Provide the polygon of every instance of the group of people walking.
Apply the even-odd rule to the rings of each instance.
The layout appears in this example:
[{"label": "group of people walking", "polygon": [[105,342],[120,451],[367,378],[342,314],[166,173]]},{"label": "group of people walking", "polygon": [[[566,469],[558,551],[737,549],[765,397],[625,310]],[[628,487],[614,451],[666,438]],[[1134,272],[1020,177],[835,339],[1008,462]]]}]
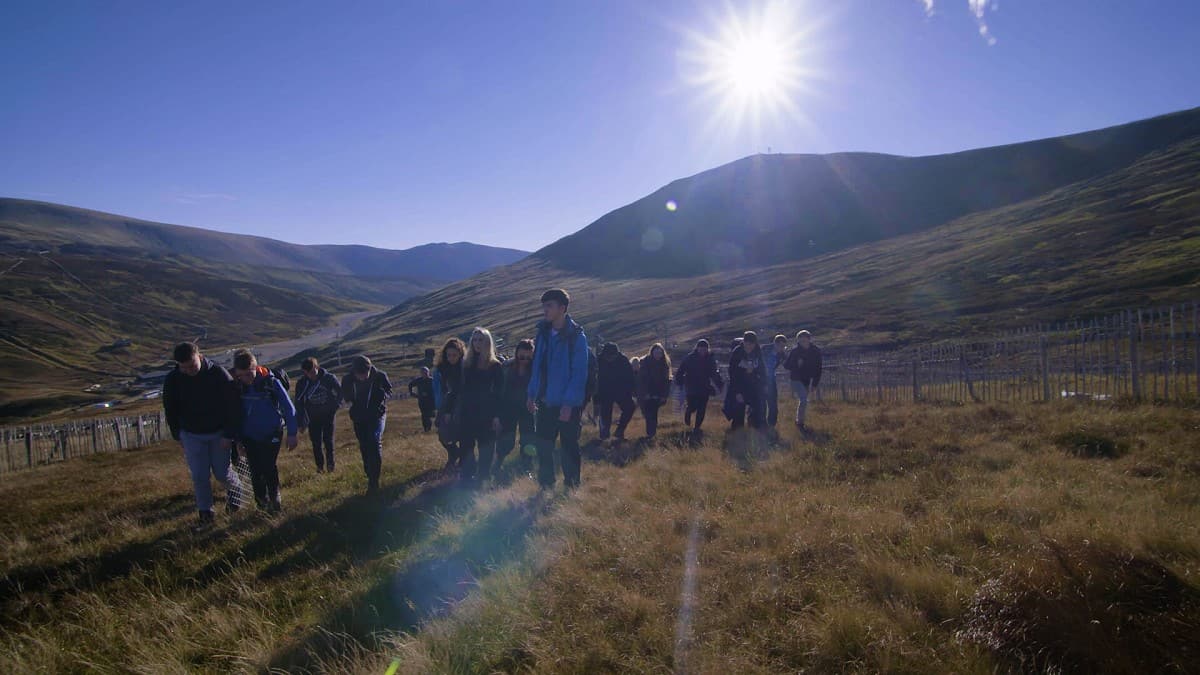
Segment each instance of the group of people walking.
[{"label": "group of people walking", "polygon": [[[756,333],[749,331],[732,343],[726,384],[708,340],[700,339],[675,370],[664,344],[654,343],[644,355],[629,358],[611,341],[593,352],[584,329],[568,314],[570,295],[563,289],[552,289],[541,296],[543,316],[532,338],[517,342],[511,359],[501,362],[490,330],[476,327],[466,344],[454,337],[444,342],[431,371],[427,366],[407,387],[417,402],[424,432],[435,429],[447,456],[445,468],[469,482],[502,478],[506,459],[517,448],[517,470],[535,475],[542,488],[553,488],[559,473],[568,489],[580,485],[581,460],[580,439],[583,413],[591,403],[602,441],[623,440],[635,411],[641,409],[648,440],[656,437],[660,410],[672,400],[672,383],[682,399],[685,423],[695,437],[701,433],[710,399],[724,390],[722,410],[733,428],[774,426],[778,419],[777,369],[785,369],[797,400],[795,424],[804,430],[808,394],[821,382],[821,353],[803,330],[790,350],[786,336],[777,335],[770,348],[761,348]],[[214,522],[210,475],[225,487],[229,511],[236,511],[244,489],[232,464],[240,453],[247,458],[256,505],[271,513],[282,509],[277,459],[282,446],[294,450],[298,433],[309,432],[317,473],[335,471],[334,430],[337,410],[347,402],[370,494],[379,488],[387,404],[393,392],[389,378],[365,356],[356,356],[349,372],[340,380],[311,357],[302,361],[302,375],[291,399],[287,374],[260,366],[249,350],[235,353],[232,372],[202,356],[194,343],[181,343],[173,354],[177,365],[164,382],[163,403],[172,437],[180,443],[192,478],[201,528]],[[613,429],[614,406],[620,414]]]}]

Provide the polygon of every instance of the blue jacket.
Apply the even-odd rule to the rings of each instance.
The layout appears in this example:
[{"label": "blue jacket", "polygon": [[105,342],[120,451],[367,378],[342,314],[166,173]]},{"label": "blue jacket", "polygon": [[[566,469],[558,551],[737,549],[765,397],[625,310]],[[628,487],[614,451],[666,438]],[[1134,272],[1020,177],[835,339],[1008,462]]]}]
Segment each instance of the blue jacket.
[{"label": "blue jacket", "polygon": [[778,354],[775,349],[773,342],[768,348],[763,348],[763,360],[765,365],[766,377],[766,383],[769,390],[775,388],[777,370],[783,365],[788,356],[787,350],[782,354]]},{"label": "blue jacket", "polygon": [[279,380],[269,375],[264,375],[260,373],[250,386],[240,385],[240,392],[242,417],[239,432],[239,438],[257,441],[267,441],[277,437],[281,425],[286,423],[288,436],[295,436],[297,432],[297,424],[295,407]]},{"label": "blue jacket", "polygon": [[[588,375],[588,344],[584,330],[567,315],[564,329],[555,336],[551,337],[551,328],[546,321],[539,322],[536,333],[533,366],[527,393],[530,398],[551,407],[567,405],[578,408],[584,405],[586,383]],[[573,335],[574,347],[568,346]]]}]

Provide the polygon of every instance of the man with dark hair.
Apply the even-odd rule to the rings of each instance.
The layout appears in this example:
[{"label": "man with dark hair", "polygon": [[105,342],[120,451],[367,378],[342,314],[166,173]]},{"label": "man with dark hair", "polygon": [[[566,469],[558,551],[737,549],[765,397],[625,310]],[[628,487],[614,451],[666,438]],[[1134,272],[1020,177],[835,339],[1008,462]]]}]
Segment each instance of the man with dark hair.
[{"label": "man with dark hair", "polygon": [[269,369],[259,366],[252,352],[240,349],[234,356],[234,377],[239,386],[241,417],[238,440],[248,460],[255,500],[259,508],[276,514],[280,509],[280,483],[277,462],[283,436],[282,430],[285,424],[287,429],[286,443],[289,452],[297,447],[297,425],[294,405],[281,381],[274,376]]},{"label": "man with dark hair", "polygon": [[436,411],[436,406],[433,381],[429,367],[422,367],[419,376],[410,380],[408,386],[409,394],[417,399],[423,428],[425,432],[431,431]]},{"label": "man with dark hair", "polygon": [[685,418],[685,427],[691,424],[692,415],[695,415],[694,435],[699,436],[706,415],[709,398],[717,392],[724,384],[718,369],[716,359],[711,352],[708,339],[699,339],[691,352],[684,357],[677,371],[675,378],[676,384],[684,390],[686,399]]},{"label": "man with dark hair", "polygon": [[368,483],[368,494],[378,491],[382,462],[382,437],[386,422],[387,400],[391,397],[392,387],[386,373],[374,367],[368,357],[360,355],[354,358],[350,373],[343,378],[342,391],[344,400],[351,404],[349,412],[356,434]]},{"label": "man with dark hair", "polygon": [[556,438],[561,440],[561,464],[564,484],[570,489],[580,484],[581,458],[579,443],[582,410],[585,401],[588,372],[588,345],[584,330],[568,315],[569,295],[563,289],[553,289],[544,293],[541,299],[544,320],[537,325],[532,373],[527,392],[527,410],[536,415],[536,432],[538,440],[538,477],[540,485],[546,489],[553,488],[556,478],[554,455]]},{"label": "man with dark hair", "polygon": [[320,366],[318,360],[311,356],[302,361],[301,367],[303,374],[296,386],[296,403],[299,427],[301,432],[308,428],[317,472],[333,472],[335,468],[334,436],[336,413],[340,406],[342,397],[340,381],[333,374]]},{"label": "man with dark hair", "polygon": [[778,390],[776,374],[778,369],[782,366],[787,356],[787,337],[779,333],[773,338],[773,348],[764,351],[763,357],[766,375],[766,389],[765,393],[766,399],[766,422],[768,426],[773,428],[777,425],[778,417]]},{"label": "man with dark hair", "polygon": [[823,368],[821,350],[811,342],[811,334],[806,329],[797,333],[797,345],[790,353],[784,365],[789,372],[791,385],[798,402],[795,423],[802,431],[806,430],[805,422],[808,397],[819,385]]},{"label": "man with dark hair", "polygon": [[215,477],[226,489],[227,508],[236,512],[241,486],[236,473],[230,465],[230,449],[236,436],[240,414],[237,393],[232,378],[226,369],[202,357],[196,345],[190,342],[178,344],[172,356],[177,365],[165,378],[162,397],[166,420],[173,439],[179,442],[192,479],[199,519],[198,530],[211,526],[214,520],[212,487],[209,476]]},{"label": "man with dark hair", "polygon": [[636,382],[629,358],[621,352],[617,343],[607,342],[601,349],[598,362],[596,402],[599,410],[599,437],[601,441],[609,438],[612,422],[613,404],[617,405],[620,413],[615,432],[615,439],[623,440],[626,429],[636,410],[635,394]]},{"label": "man with dark hair", "polygon": [[729,365],[730,390],[734,400],[732,408],[732,429],[740,429],[748,421],[752,428],[760,428],[765,423],[764,414],[764,403],[767,373],[756,333],[747,330],[743,336],[743,341],[731,354]]}]

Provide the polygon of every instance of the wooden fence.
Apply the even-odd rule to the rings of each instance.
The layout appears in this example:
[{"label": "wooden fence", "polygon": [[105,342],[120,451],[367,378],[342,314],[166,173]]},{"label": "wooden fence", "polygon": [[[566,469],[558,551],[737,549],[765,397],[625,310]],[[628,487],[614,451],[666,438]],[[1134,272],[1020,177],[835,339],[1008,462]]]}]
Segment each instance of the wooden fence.
[{"label": "wooden fence", "polygon": [[1161,308],[1127,311],[1086,321],[1074,321],[1010,332],[991,339],[923,345],[885,353],[827,353],[821,388],[825,399],[868,402],[915,401],[1045,401],[1066,398],[1109,400],[1192,402],[1200,400],[1200,312],[1196,302]]},{"label": "wooden fence", "polygon": [[169,438],[169,432],[163,412],[142,415],[72,421],[53,425],[47,424],[2,428],[0,432],[3,442],[4,457],[0,465],[0,472],[9,472],[101,452],[139,448]]}]

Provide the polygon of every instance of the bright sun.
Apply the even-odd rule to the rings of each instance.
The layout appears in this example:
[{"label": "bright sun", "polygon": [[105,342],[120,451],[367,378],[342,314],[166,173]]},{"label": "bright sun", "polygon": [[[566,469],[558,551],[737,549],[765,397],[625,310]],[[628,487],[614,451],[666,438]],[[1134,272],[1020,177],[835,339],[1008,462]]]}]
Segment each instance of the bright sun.
[{"label": "bright sun", "polygon": [[689,32],[686,48],[680,52],[680,64],[687,82],[700,89],[708,100],[715,104],[712,110],[713,122],[736,129],[748,126],[758,127],[764,116],[800,118],[798,103],[813,78],[813,21],[803,28],[795,12],[798,2],[764,4],[758,11],[738,14],[730,10],[722,17],[714,17],[712,30],[706,33]]}]

